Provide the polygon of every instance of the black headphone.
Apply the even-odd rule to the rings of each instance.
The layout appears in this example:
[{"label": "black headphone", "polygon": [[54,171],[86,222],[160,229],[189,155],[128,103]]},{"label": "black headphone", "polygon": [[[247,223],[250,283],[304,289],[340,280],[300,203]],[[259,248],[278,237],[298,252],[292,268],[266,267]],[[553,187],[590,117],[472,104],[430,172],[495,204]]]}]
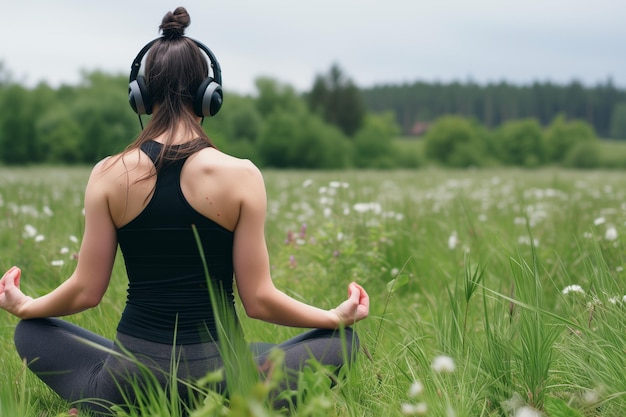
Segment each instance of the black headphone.
[{"label": "black headphone", "polygon": [[[203,44],[189,37],[209,58],[210,64],[213,73],[213,77],[208,76],[200,85],[193,99],[193,108],[195,113],[198,117],[213,116],[218,112],[222,105],[223,99],[221,72],[220,66],[215,56],[210,49]],[[129,102],[134,111],[139,115],[147,114],[148,115],[152,113],[153,103],[151,95],[144,76],[138,75],[143,57],[155,42],[162,38],[157,38],[145,45],[138,54],[132,63],[129,81]]]}]

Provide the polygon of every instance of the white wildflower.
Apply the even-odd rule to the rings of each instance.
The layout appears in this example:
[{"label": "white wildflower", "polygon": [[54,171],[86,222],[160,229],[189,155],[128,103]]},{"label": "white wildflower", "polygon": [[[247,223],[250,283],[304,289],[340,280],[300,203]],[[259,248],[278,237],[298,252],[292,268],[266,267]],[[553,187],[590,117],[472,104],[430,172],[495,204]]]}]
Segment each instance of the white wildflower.
[{"label": "white wildflower", "polygon": [[353,207],[354,210],[360,213],[364,213],[368,211],[369,209],[369,205],[366,203],[356,203]]},{"label": "white wildflower", "polygon": [[565,287],[562,291],[562,294],[566,295],[567,294],[571,292],[577,292],[575,293],[585,294],[585,292],[580,285],[572,284],[574,285],[569,285]]},{"label": "white wildflower", "polygon": [[324,218],[325,217],[330,217],[332,215],[332,211],[329,207],[325,207],[323,211]]},{"label": "white wildflower", "polygon": [[624,295],[622,299],[622,302],[625,303],[626,303],[626,295]]},{"label": "white wildflower", "polygon": [[69,253],[69,248],[66,247],[62,247],[60,250],[60,254],[65,254]]},{"label": "white wildflower", "polygon": [[380,203],[374,202],[370,202],[368,203],[357,203],[353,205],[353,209],[358,212],[361,213],[372,212],[376,214],[380,214],[382,211],[382,207]]},{"label": "white wildflower", "polygon": [[587,390],[583,393],[582,397],[585,402],[586,403],[590,405],[597,403],[599,400],[599,395],[597,391],[595,390],[589,389],[591,390]]},{"label": "white wildflower", "polygon": [[49,216],[53,216],[53,211],[48,206],[44,206],[42,210],[45,215]]},{"label": "white wildflower", "polygon": [[406,403],[402,403],[401,408],[402,414],[406,416],[417,416],[426,415],[427,409],[427,405],[424,403],[412,404]]},{"label": "white wildflower", "polygon": [[70,235],[69,238],[70,241],[74,243],[78,243],[78,238],[76,236],[72,235]]},{"label": "white wildflower", "polygon": [[41,242],[45,240],[45,239],[44,235],[38,234],[39,235],[35,236],[34,241],[37,242]]},{"label": "white wildflower", "polygon": [[448,248],[452,250],[453,249],[455,249],[459,242],[457,234],[456,230],[455,232],[454,230],[450,236],[449,235],[448,242]]},{"label": "white wildflower", "polygon": [[597,306],[602,306],[603,304],[598,297],[594,296],[590,302],[589,300],[586,304],[587,308],[592,309],[596,307]]},{"label": "white wildflower", "polygon": [[426,415],[427,411],[427,404],[423,402],[422,402],[415,404],[414,409],[416,415],[420,416],[422,415]]},{"label": "white wildflower", "polygon": [[36,236],[37,232],[36,228],[33,226],[29,224],[26,224],[24,227],[24,237],[26,237],[31,238]]},{"label": "white wildflower", "polygon": [[342,241],[344,238],[344,234],[342,232],[338,232],[337,237],[336,236],[337,241]]},{"label": "white wildflower", "polygon": [[515,416],[516,417],[542,417],[542,414],[537,410],[531,407],[527,406],[523,406],[516,411]]},{"label": "white wildflower", "polygon": [[64,265],[64,260],[53,260],[52,262],[51,260],[51,265],[54,266],[59,266],[59,267]]},{"label": "white wildflower", "polygon": [[617,239],[618,237],[617,229],[615,227],[611,226],[612,227],[608,227],[605,233],[605,239],[609,241],[613,241]]},{"label": "white wildflower", "polygon": [[395,216],[395,220],[400,221],[402,221],[404,218],[404,214],[400,213],[396,213]]},{"label": "white wildflower", "polygon": [[623,272],[623,267],[621,266],[617,266],[615,269],[616,272]]},{"label": "white wildflower", "polygon": [[415,415],[414,410],[414,405],[409,403],[402,403],[401,406],[401,411],[403,415],[407,416],[411,416]]},{"label": "white wildflower", "polygon": [[593,238],[593,234],[590,232],[585,232],[584,231],[583,236],[585,239],[589,239]]},{"label": "white wildflower", "polygon": [[313,184],[311,183],[313,182],[311,179],[307,179],[303,182],[302,187],[305,188],[306,188]]},{"label": "white wildflower", "polygon": [[419,381],[414,381],[411,385],[409,389],[409,397],[414,398],[423,393],[424,388],[422,383]]},{"label": "white wildflower", "polygon": [[433,370],[438,373],[452,373],[455,369],[455,365],[454,360],[450,357],[443,355],[435,357],[431,365]]},{"label": "white wildflower", "polygon": [[390,273],[392,277],[396,277],[399,272],[399,269],[397,268],[393,268],[390,272]]},{"label": "white wildflower", "polygon": [[330,187],[333,188],[339,188],[341,187],[341,183],[338,181],[331,181],[329,184]]},{"label": "white wildflower", "polygon": [[616,305],[620,300],[620,298],[616,296],[610,296],[607,301],[612,304]]},{"label": "white wildflower", "polygon": [[15,208],[23,214],[29,215],[36,218],[40,216],[37,210],[34,206],[30,205],[23,205]]},{"label": "white wildflower", "polygon": [[599,217],[594,220],[594,225],[598,226],[599,225],[604,224],[606,221],[607,220],[603,217]]}]

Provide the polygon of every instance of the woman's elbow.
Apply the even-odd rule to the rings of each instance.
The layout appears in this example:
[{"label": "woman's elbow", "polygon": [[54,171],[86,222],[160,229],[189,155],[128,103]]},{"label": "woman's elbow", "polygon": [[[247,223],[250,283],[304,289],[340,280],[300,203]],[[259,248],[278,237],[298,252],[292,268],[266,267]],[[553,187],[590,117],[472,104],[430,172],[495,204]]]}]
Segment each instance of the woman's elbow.
[{"label": "woman's elbow", "polygon": [[271,303],[271,297],[262,293],[257,293],[252,297],[248,297],[242,298],[242,303],[245,311],[248,317],[259,320],[266,321],[271,320],[271,310],[272,312]]},{"label": "woman's elbow", "polygon": [[243,303],[244,309],[247,316],[253,319],[261,320],[265,320],[267,315],[265,311],[262,307],[259,302],[249,302]]},{"label": "woman's elbow", "polygon": [[83,293],[78,299],[76,304],[77,304],[78,309],[83,310],[93,308],[99,305],[103,298],[103,294],[95,293]]}]

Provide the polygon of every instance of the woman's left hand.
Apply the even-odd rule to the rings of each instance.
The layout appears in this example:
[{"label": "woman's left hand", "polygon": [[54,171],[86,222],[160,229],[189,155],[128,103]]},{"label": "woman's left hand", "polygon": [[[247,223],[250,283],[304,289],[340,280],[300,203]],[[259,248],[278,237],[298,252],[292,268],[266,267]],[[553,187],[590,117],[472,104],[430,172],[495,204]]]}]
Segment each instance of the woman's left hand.
[{"label": "woman's left hand", "polygon": [[21,270],[18,267],[14,266],[6,272],[0,281],[0,307],[10,313],[19,317],[20,316],[20,312],[25,304],[33,299],[23,294],[19,287],[20,283]]},{"label": "woman's left hand", "polygon": [[329,310],[337,316],[339,323],[346,325],[351,325],[365,318],[369,315],[369,305],[370,303],[369,296],[363,287],[353,281],[348,287],[348,299],[334,309]]}]

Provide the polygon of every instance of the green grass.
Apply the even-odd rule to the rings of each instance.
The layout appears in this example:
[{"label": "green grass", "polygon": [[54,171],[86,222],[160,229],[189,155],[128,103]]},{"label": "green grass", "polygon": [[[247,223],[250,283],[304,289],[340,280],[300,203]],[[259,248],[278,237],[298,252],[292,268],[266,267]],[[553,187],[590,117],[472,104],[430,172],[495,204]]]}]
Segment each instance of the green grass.
[{"label": "green grass", "polygon": [[[415,171],[265,172],[269,200],[266,232],[274,281],[288,294],[318,306],[332,308],[346,297],[346,284],[355,279],[364,285],[372,299],[371,317],[355,326],[366,351],[334,389],[328,387],[323,371],[303,373],[299,393],[303,403],[294,414],[304,416],[401,416],[404,410],[418,415],[426,406],[428,416],[513,416],[525,406],[548,411],[550,416],[622,417],[626,408],[626,320],[624,240],[626,233],[626,177],[618,171],[519,170],[513,169],[451,171],[424,169]],[[0,267],[4,270],[15,264],[23,267],[22,287],[30,295],[40,295],[55,287],[72,272],[78,244],[71,239],[82,236],[82,194],[89,170],[81,168],[0,169]],[[12,344],[12,330],[17,320],[5,313],[0,314],[0,367],[0,416],[54,416],[70,408],[25,369]],[[101,306],[68,319],[111,338],[125,299],[126,280],[119,256],[111,284]],[[230,408],[224,408],[225,399],[207,392],[207,401],[191,413],[194,417],[218,415],[241,416],[275,415],[265,407],[269,386],[250,384],[234,394]],[[243,318],[247,340],[279,342],[301,331]],[[143,415],[180,415],[164,393],[154,392],[147,397]],[[439,355],[452,360],[454,368],[433,369],[433,362]],[[418,380],[424,389],[411,396],[408,389]],[[578,284],[584,293],[562,289]]]},{"label": "green grass", "polygon": [[602,140],[600,150],[600,160],[603,161],[603,166],[619,168],[626,168],[626,140]]}]

